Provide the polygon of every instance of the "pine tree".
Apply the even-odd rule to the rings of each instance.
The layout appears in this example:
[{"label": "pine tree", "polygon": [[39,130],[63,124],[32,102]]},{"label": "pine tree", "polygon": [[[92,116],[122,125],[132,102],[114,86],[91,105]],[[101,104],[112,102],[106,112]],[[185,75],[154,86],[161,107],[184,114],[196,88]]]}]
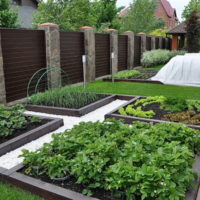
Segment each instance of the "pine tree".
[{"label": "pine tree", "polygon": [[19,25],[17,25],[18,15],[17,11],[13,10],[10,5],[10,0],[0,0],[0,27],[11,28],[15,28]]}]

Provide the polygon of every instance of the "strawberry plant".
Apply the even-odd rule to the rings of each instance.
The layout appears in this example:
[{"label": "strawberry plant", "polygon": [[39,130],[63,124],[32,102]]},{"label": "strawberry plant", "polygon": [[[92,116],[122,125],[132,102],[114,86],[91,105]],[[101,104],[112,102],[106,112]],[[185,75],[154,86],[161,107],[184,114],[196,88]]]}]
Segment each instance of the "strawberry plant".
[{"label": "strawberry plant", "polygon": [[6,107],[1,105],[0,108],[0,138],[3,137],[5,137],[11,135],[17,130],[19,130],[25,128],[28,123],[36,123],[40,121],[41,120],[37,117],[32,117],[24,115],[24,108],[22,105],[18,105],[11,107]]},{"label": "strawberry plant", "polygon": [[83,122],[73,128],[62,133],[53,135],[53,141],[32,153],[25,149],[22,155],[26,169],[26,173],[31,175],[35,174],[33,166],[40,166],[39,175],[47,175],[51,179],[64,177],[67,175],[75,177],[78,183],[87,186],[83,190],[83,194],[92,195],[97,188],[113,192],[117,191],[121,196],[125,195],[127,200],[133,200],[139,198],[145,200],[149,198],[161,200],[166,199],[177,200],[181,200],[185,199],[185,193],[191,186],[192,181],[197,177],[191,168],[194,162],[194,155],[200,153],[200,132],[182,125],[169,123],[152,125],[141,122],[136,122],[132,125],[128,125],[118,120],[110,119],[103,122],[89,122],[85,123]]}]

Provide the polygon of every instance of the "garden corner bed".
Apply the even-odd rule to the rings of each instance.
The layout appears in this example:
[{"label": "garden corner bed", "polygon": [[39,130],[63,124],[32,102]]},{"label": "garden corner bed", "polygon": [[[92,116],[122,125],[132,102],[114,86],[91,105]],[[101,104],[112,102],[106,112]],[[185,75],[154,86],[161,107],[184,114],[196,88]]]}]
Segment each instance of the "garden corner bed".
[{"label": "garden corner bed", "polygon": [[148,122],[153,124],[158,123],[165,123],[169,122],[180,123],[184,124],[191,128],[200,129],[200,100],[187,100],[179,98],[167,97],[162,96],[148,97],[143,97],[139,96],[134,98],[120,107],[107,114],[104,118],[110,118],[123,119],[125,122],[130,124],[134,121],[139,121]]},{"label": "garden corner bed", "polygon": [[110,119],[103,122],[83,122],[73,128],[62,133],[55,134],[52,141],[34,152],[23,150],[22,156],[24,159],[23,163],[9,170],[0,168],[0,180],[29,191],[50,200],[137,200],[153,200],[160,199],[197,200],[200,177],[200,160],[199,156],[194,156],[200,154],[200,132],[180,124],[176,124],[172,123],[168,125],[161,123],[156,125],[152,125],[148,123],[136,122],[130,126],[119,120]]},{"label": "garden corner bed", "polygon": [[41,117],[31,116],[24,114],[24,107],[20,105],[15,105],[17,106],[9,107],[1,106],[0,109],[0,132],[1,130],[0,137],[0,156],[18,148],[48,133],[57,129],[64,124],[62,119],[58,119],[47,117]]}]

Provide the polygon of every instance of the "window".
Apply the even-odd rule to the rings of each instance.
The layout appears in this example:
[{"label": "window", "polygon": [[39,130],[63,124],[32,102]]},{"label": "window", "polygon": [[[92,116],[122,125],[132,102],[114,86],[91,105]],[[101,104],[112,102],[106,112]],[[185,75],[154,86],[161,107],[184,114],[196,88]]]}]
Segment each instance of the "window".
[{"label": "window", "polygon": [[11,3],[13,5],[21,5],[21,0],[12,0]]}]

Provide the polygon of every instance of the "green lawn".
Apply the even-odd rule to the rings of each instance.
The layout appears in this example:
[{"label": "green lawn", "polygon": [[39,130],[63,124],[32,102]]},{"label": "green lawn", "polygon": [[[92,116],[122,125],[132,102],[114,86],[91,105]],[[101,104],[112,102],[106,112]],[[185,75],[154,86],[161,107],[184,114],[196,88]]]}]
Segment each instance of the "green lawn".
[{"label": "green lawn", "polygon": [[158,96],[156,95],[170,96],[183,98],[190,99],[200,99],[200,87],[177,86],[167,85],[152,84],[146,83],[138,83],[120,82],[116,82],[114,83],[110,82],[96,81],[96,82],[88,84],[88,89],[97,93],[101,93],[122,94],[131,95],[152,96]]},{"label": "green lawn", "polygon": [[31,194],[18,189],[13,187],[11,187],[2,183],[0,183],[0,200],[43,200],[43,199]]}]

